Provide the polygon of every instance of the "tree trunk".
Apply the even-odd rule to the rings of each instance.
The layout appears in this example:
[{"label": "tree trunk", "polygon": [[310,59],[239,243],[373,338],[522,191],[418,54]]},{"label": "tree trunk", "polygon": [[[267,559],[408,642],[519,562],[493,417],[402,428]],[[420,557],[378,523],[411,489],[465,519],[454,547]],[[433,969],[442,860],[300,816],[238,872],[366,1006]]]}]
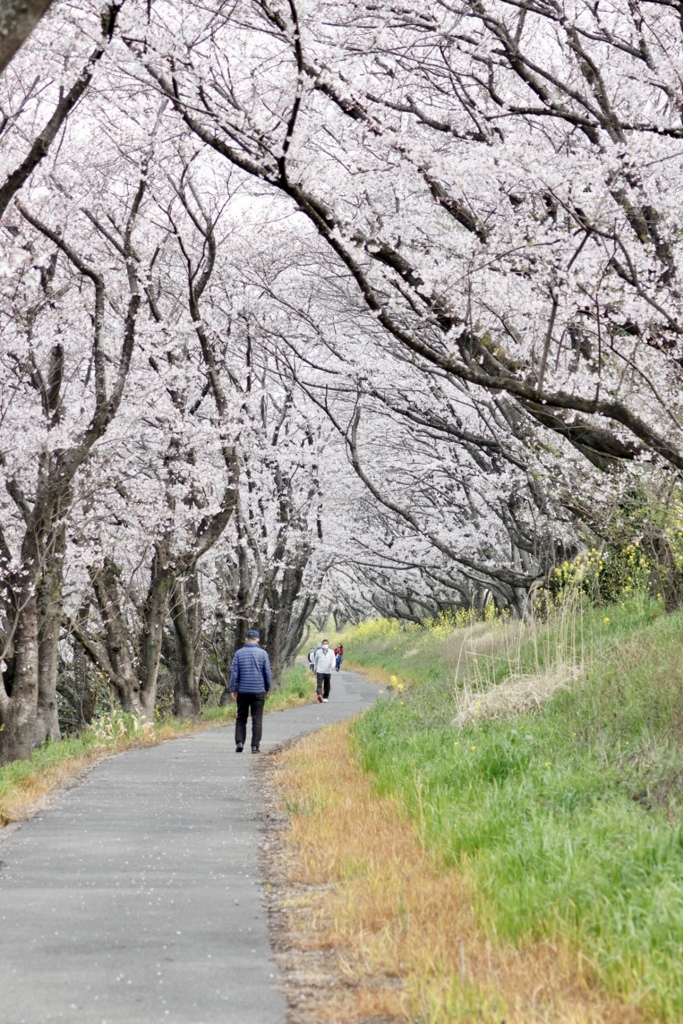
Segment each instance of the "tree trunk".
[{"label": "tree trunk", "polygon": [[173,584],[173,576],[168,566],[170,554],[170,541],[166,539],[155,544],[155,553],[152,564],[151,579],[145,608],[144,629],[140,653],[140,676],[141,680],[140,695],[142,713],[148,720],[153,720],[162,647],[164,627],[168,610],[171,588]]},{"label": "tree trunk", "polygon": [[58,741],[61,737],[58,714],[57,695],[57,687],[59,656],[59,636],[61,617],[61,601],[56,609],[52,606],[44,618],[40,629],[38,687],[36,717],[33,740],[34,747],[40,746],[47,741]]},{"label": "tree trunk", "polygon": [[173,587],[171,613],[175,632],[177,651],[179,661],[174,690],[174,714],[180,718],[198,717],[201,713],[201,704],[199,688],[200,673],[197,666],[197,651],[198,629],[201,625],[198,606],[198,584],[196,571],[192,571],[185,583],[176,581]]},{"label": "tree trunk", "polygon": [[58,716],[57,687],[59,660],[59,642],[63,603],[63,561],[66,545],[66,532],[64,526],[60,526],[55,535],[53,548],[38,585],[37,595],[39,658],[37,711],[33,742],[34,746],[39,746],[48,740],[55,741],[61,739]]},{"label": "tree trunk", "polygon": [[313,610],[315,602],[304,599],[302,608],[303,614],[296,615],[296,607],[303,584],[304,568],[309,556],[309,550],[299,554],[299,564],[294,564],[285,569],[279,591],[273,589],[269,595],[268,602],[273,609],[268,616],[267,635],[266,641],[273,671],[274,686],[280,686],[282,673],[294,658],[308,617]]},{"label": "tree trunk", "polygon": [[5,0],[0,10],[0,73],[4,70],[52,4],[53,0]]},{"label": "tree trunk", "polygon": [[123,712],[138,714],[143,712],[140,691],[140,683],[129,644],[128,629],[121,606],[118,587],[119,570],[113,560],[106,559],[101,570],[93,574],[93,584],[105,630],[105,644],[111,669],[107,674],[115,690]]},{"label": "tree trunk", "polygon": [[35,590],[35,578],[28,577],[21,591],[14,647],[15,656],[11,695],[7,694],[3,684],[0,694],[0,763],[4,764],[17,759],[29,759],[32,753],[37,709],[39,661],[38,618]]},{"label": "tree trunk", "polygon": [[[92,660],[87,655],[81,644],[78,642],[73,645],[73,661],[69,673],[62,668],[58,685],[59,693],[72,709],[73,717],[70,724],[75,731],[91,724],[95,715],[100,689],[92,665]],[[79,619],[87,618],[89,601],[80,610]]]}]

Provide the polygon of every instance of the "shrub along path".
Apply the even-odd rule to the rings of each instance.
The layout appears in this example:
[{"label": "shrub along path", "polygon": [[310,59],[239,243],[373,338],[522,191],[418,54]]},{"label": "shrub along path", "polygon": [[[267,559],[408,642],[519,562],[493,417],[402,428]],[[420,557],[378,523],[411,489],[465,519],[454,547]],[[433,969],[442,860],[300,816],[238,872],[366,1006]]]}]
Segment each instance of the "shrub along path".
[{"label": "shrub along path", "polygon": [[[259,817],[262,805],[253,754],[235,755],[232,728],[199,733],[156,747],[137,749],[99,763],[80,786],[63,794],[41,815],[0,837],[0,1017],[4,1024],[41,1024],[48,1021],[91,1024],[211,1024],[228,1020],[248,1024],[284,1024],[286,1009],[270,947],[258,871]],[[376,700],[377,688],[349,671],[334,675],[331,702],[302,706],[265,717],[263,751],[360,712]]]}]

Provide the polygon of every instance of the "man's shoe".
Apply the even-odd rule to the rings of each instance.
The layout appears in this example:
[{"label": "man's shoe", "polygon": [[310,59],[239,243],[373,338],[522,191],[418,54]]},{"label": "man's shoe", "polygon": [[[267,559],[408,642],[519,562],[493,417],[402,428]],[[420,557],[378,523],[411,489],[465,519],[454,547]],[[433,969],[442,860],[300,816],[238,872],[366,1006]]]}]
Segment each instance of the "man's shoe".
[{"label": "man's shoe", "polygon": [[328,698],[322,698],[323,702],[328,702]]},{"label": "man's shoe", "polygon": [[322,695],[318,693],[317,696],[318,703],[323,701],[323,699]]},{"label": "man's shoe", "polygon": [[260,750],[259,746],[252,746],[251,749],[252,754],[255,754],[260,752]]},{"label": "man's shoe", "polygon": [[236,746],[236,752],[240,754],[243,750],[243,743],[237,743]]}]

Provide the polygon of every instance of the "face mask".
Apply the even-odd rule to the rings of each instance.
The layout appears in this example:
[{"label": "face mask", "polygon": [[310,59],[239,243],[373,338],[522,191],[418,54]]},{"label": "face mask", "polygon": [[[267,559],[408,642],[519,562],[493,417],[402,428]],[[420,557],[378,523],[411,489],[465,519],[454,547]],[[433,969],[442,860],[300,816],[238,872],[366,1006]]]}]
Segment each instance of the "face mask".
[{"label": "face mask", "polygon": [[328,646],[327,644],[323,644],[322,647],[323,650],[328,650]]}]

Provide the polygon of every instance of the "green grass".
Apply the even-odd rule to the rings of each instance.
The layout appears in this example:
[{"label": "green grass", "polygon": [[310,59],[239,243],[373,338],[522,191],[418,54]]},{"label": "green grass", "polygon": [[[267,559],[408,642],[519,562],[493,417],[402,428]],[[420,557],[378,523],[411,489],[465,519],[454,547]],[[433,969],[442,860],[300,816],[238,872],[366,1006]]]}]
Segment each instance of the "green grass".
[{"label": "green grass", "polygon": [[266,703],[266,711],[279,711],[289,707],[315,701],[315,690],[309,670],[303,664],[295,664],[293,667],[284,671],[281,688],[270,693]]},{"label": "green grass", "polygon": [[[486,653],[463,657],[462,637],[421,637],[427,655],[416,684],[377,705],[356,724],[355,734],[364,767],[375,774],[379,791],[399,796],[425,844],[436,849],[447,864],[458,865],[469,878],[479,918],[492,937],[520,944],[540,939],[565,939],[587,957],[600,981],[611,991],[637,1003],[655,1019],[683,1020],[683,613],[666,616],[659,605],[644,598],[601,609],[586,609],[524,634],[506,651],[502,630],[491,639],[477,626]],[[509,673],[542,673],[562,658],[584,664],[583,678],[568,690],[557,693],[538,713],[454,728],[457,699],[452,649],[458,647],[459,679],[482,688],[502,682]],[[404,637],[397,646],[381,635],[373,648],[374,663],[404,679],[412,677],[399,653],[413,649]],[[355,648],[353,661],[360,662],[366,652]],[[449,668],[437,679],[438,662]]]},{"label": "green grass", "polygon": [[0,767],[0,800],[8,796],[12,788],[18,784],[23,782],[31,776],[55,767],[68,758],[80,757],[90,753],[96,742],[95,736],[89,733],[80,737],[65,740],[55,743],[49,743],[35,751],[30,759],[24,760],[16,760]]}]

